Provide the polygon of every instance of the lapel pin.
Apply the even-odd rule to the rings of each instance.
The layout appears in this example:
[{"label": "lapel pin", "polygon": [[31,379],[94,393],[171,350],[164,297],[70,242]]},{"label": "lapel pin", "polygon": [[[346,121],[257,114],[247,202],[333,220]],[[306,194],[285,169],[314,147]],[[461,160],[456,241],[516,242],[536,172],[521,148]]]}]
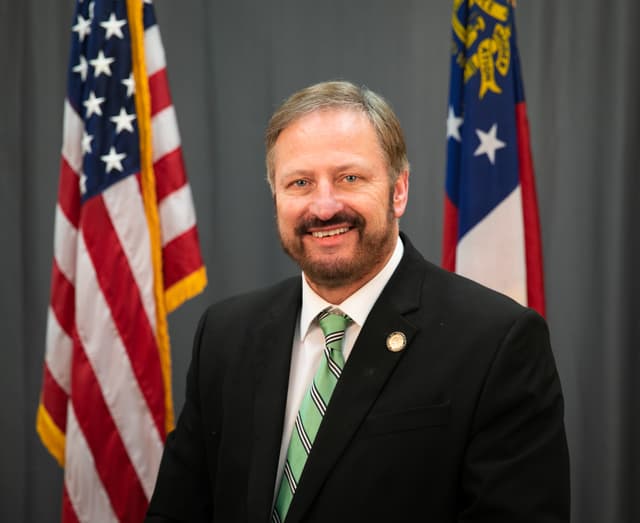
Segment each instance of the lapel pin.
[{"label": "lapel pin", "polygon": [[403,350],[406,346],[407,341],[404,333],[396,331],[388,335],[386,342],[387,349],[392,352],[398,352]]}]

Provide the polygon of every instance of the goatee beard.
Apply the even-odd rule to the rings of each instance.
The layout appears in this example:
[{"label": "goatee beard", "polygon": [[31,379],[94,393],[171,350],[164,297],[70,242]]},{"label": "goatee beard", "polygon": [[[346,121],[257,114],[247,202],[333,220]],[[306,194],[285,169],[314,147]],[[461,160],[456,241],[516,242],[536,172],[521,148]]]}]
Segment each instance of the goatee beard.
[{"label": "goatee beard", "polygon": [[[302,218],[294,230],[293,238],[286,239],[280,231],[280,239],[283,249],[300,267],[308,279],[317,284],[327,288],[339,288],[356,282],[370,274],[377,266],[381,267],[390,254],[395,244],[397,229],[391,225],[396,221],[390,208],[386,229],[375,233],[367,232],[367,224],[365,218],[355,212],[343,211],[335,215],[328,220],[322,220],[312,216]],[[306,250],[303,240],[312,228],[332,227],[337,225],[350,227],[350,232],[356,231],[358,235],[358,242],[354,252],[348,257],[337,255],[327,260],[321,260],[313,259]]]}]

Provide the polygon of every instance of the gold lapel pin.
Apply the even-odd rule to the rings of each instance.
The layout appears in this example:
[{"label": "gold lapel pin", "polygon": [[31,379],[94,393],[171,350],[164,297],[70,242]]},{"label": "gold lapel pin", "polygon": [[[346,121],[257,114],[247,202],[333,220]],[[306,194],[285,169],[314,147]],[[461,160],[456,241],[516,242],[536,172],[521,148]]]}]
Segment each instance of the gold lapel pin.
[{"label": "gold lapel pin", "polygon": [[387,349],[392,352],[398,352],[403,350],[406,346],[407,342],[405,334],[401,332],[396,331],[388,335],[386,342]]}]

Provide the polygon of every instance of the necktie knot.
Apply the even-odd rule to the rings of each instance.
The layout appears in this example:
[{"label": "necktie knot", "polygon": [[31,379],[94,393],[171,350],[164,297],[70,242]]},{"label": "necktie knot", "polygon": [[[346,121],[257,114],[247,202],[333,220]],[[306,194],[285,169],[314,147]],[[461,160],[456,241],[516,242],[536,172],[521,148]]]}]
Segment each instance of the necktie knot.
[{"label": "necktie knot", "polygon": [[342,346],[342,341],[344,337],[346,328],[350,318],[340,311],[332,311],[323,311],[318,317],[319,324],[324,334],[326,346],[330,349],[336,349],[340,350]]}]

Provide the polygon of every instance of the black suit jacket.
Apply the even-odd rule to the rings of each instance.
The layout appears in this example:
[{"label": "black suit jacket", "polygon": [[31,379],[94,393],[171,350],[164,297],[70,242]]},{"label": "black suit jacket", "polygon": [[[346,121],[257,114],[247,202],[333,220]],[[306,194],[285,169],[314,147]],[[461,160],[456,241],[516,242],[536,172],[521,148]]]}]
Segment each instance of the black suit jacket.
[{"label": "black suit jacket", "polygon": [[[516,522],[547,523],[569,521],[568,455],[563,420],[563,400],[545,322],[540,316],[503,296],[427,263],[404,236],[405,256],[370,313],[344,369],[314,443],[286,522]],[[149,508],[148,521],[237,522],[267,523],[270,519],[285,409],[292,342],[301,302],[301,282],[298,276],[270,288],[212,305],[199,322],[187,382],[186,401],[175,430],[167,439],[156,488]],[[391,353],[386,346],[387,335],[398,330],[408,338],[405,350]]]}]

